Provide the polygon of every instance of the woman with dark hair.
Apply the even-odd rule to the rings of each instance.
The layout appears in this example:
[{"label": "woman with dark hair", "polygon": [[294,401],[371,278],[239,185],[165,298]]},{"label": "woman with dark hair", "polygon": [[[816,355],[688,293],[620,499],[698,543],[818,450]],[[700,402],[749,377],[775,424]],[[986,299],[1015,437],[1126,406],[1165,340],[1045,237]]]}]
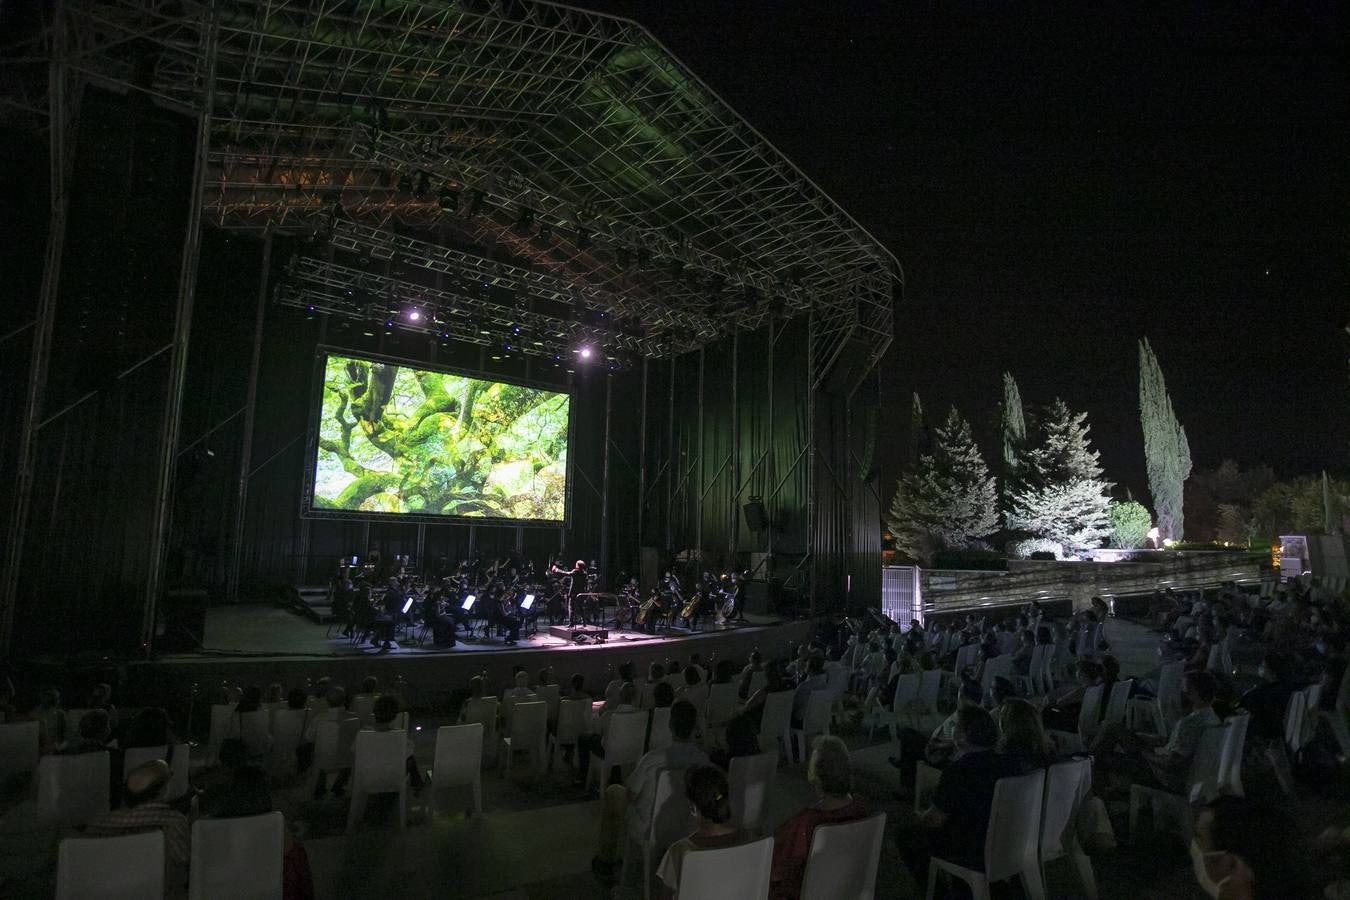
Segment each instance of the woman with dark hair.
[{"label": "woman with dark hair", "polygon": [[669,846],[656,873],[665,886],[667,898],[673,898],[678,894],[680,871],[685,858],[690,851],[725,847],[744,842],[750,836],[731,825],[730,791],[726,775],[721,770],[711,766],[694,766],[685,771],[685,793],[697,822],[696,831]]}]

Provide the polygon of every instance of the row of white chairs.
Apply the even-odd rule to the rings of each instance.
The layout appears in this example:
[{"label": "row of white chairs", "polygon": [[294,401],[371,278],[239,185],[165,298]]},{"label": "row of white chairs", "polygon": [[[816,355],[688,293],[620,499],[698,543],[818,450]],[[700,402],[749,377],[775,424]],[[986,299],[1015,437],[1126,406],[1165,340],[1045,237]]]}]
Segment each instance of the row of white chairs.
[{"label": "row of white chairs", "polygon": [[1241,768],[1250,716],[1242,714],[1231,717],[1219,725],[1204,729],[1189,768],[1183,791],[1179,793],[1135,783],[1130,791],[1129,831],[1131,843],[1136,839],[1140,814],[1145,805],[1152,808],[1156,828],[1165,813],[1179,822],[1182,839],[1188,843],[1193,832],[1195,809],[1223,794],[1244,795],[1241,777]]},{"label": "row of white chairs", "polygon": [[[188,893],[190,900],[281,900],[283,895],[284,819],[280,811],[249,817],[217,819],[202,818],[193,823],[191,833]],[[105,900],[123,898],[157,898],[165,896],[165,839],[162,831],[152,831],[113,837],[68,837],[61,841],[58,850],[56,900]]]}]

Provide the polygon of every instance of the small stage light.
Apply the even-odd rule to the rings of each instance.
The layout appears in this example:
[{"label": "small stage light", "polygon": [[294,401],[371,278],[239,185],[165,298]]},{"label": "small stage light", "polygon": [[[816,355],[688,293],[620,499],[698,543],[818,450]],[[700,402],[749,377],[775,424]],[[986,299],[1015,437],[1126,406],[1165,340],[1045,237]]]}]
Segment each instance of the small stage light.
[{"label": "small stage light", "polygon": [[408,319],[413,322],[418,322],[421,318],[421,314],[417,309],[413,309],[408,312]]},{"label": "small stage light", "polygon": [[460,201],[460,195],[458,191],[446,187],[440,193],[439,200],[441,211],[451,214],[458,212]]},{"label": "small stage light", "polygon": [[589,346],[582,346],[578,352],[582,359],[587,359],[591,358],[593,351]]}]

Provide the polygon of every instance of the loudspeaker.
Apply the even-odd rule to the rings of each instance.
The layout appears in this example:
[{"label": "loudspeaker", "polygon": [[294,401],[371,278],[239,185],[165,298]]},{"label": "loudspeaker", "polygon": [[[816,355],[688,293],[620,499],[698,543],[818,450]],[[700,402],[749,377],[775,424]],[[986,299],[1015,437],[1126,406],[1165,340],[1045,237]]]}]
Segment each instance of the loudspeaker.
[{"label": "loudspeaker", "polygon": [[204,628],[207,598],[207,591],[199,589],[176,589],[167,591],[163,601],[159,607],[159,618],[154,647],[157,652],[190,652],[200,649],[204,643]]},{"label": "loudspeaker", "polygon": [[753,496],[743,507],[744,514],[748,527],[753,531],[759,531],[767,529],[770,523],[768,515],[762,500]]}]

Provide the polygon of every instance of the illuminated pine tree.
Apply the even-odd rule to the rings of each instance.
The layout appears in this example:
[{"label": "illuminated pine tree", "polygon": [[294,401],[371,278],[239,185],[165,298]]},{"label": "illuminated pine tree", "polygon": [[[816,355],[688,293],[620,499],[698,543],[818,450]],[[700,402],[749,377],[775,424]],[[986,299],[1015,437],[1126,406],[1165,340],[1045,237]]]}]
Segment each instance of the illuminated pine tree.
[{"label": "illuminated pine tree", "polygon": [[1192,464],[1186,433],[1175,416],[1160,366],[1146,338],[1139,342],[1140,374],[1140,413],[1148,478],[1161,537],[1180,541],[1184,533],[1183,505],[1184,483],[1191,472]]},{"label": "illuminated pine tree", "polygon": [[1103,480],[1098,451],[1091,449],[1086,413],[1073,413],[1062,400],[1057,399],[1044,409],[1035,424],[1035,443],[1024,451],[1021,482],[1012,493],[1007,519],[1009,528],[1026,532],[1037,538],[1056,542],[1069,552],[1096,548],[1111,532],[1109,509],[1109,483]]},{"label": "illuminated pine tree", "polygon": [[935,550],[943,548],[963,548],[998,529],[997,494],[996,483],[972,437],[969,425],[953,407],[944,423],[933,430],[931,451],[922,454],[912,469],[900,478],[888,515],[888,524],[898,549],[917,559],[926,559]]},{"label": "illuminated pine tree", "polygon": [[1000,408],[1000,427],[1002,443],[1001,501],[1005,516],[1009,507],[1012,493],[1020,481],[1021,456],[1025,447],[1026,428],[1019,388],[1011,373],[1004,371],[1003,376],[1003,397]]}]

